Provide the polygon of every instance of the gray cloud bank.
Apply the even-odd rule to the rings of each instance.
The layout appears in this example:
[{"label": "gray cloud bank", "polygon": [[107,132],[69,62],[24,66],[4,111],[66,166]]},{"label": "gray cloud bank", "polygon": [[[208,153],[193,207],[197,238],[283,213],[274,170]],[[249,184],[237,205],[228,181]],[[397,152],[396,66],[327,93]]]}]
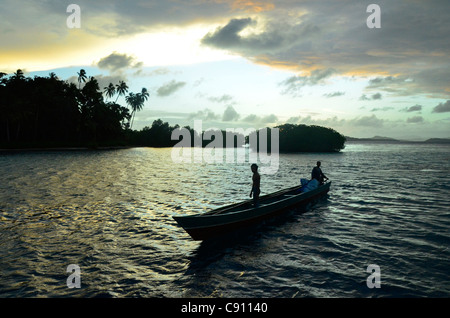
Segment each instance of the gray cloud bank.
[{"label": "gray cloud bank", "polygon": [[[285,82],[286,88],[284,92],[298,92],[298,87],[316,83],[317,72],[327,72],[333,69],[335,74],[394,74],[380,77],[370,84],[384,90],[389,90],[400,95],[419,94],[424,93],[442,97],[450,95],[449,83],[445,79],[450,77],[449,59],[450,55],[448,4],[446,0],[425,2],[415,1],[380,1],[382,25],[380,29],[369,29],[366,24],[367,16],[366,9],[370,2],[345,0],[339,2],[328,0],[322,1],[276,2],[276,10],[258,16],[234,19],[205,35],[202,44],[234,52],[260,63],[291,68],[300,72],[309,71],[309,75],[288,78]],[[257,32],[251,31],[260,24],[262,29]]]},{"label": "gray cloud bank", "polygon": [[[287,90],[293,92],[303,85],[313,84],[317,72],[334,70],[334,75],[345,74],[378,75],[378,80],[370,83],[380,90],[400,95],[422,94],[447,99],[450,95],[450,40],[450,23],[448,18],[449,0],[410,1],[406,0],[376,0],[381,9],[381,29],[369,29],[365,23],[369,15],[365,9],[374,1],[344,0],[305,0],[301,1],[281,0],[277,1],[197,0],[186,1],[134,0],[80,0],[76,2],[81,9],[82,32],[106,38],[128,36],[163,28],[182,27],[197,23],[222,25],[205,33],[202,41],[203,45],[232,52],[257,63],[289,68],[298,71],[300,76],[286,80]],[[70,31],[65,24],[68,15],[66,9],[69,3],[57,0],[37,1],[27,0],[21,1],[3,0],[1,26],[3,49],[16,49],[23,46],[23,38],[38,45],[40,41],[61,42]],[[125,65],[139,66],[125,56],[116,54],[99,62],[99,66],[115,71],[119,70]]]}]

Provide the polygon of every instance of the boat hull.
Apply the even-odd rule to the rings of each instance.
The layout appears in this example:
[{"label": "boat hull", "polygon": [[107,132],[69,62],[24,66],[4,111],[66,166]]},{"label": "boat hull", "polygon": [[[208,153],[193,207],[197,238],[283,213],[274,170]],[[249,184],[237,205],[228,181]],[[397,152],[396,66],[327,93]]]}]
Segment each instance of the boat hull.
[{"label": "boat hull", "polygon": [[298,206],[304,204],[314,201],[328,193],[331,183],[331,181],[315,189],[305,193],[299,193],[300,186],[298,186],[267,195],[260,198],[260,205],[256,208],[252,206],[251,200],[232,205],[214,210],[206,213],[189,216],[174,216],[175,221],[195,240],[204,240],[224,234],[231,231],[246,227],[253,224],[258,223],[266,219],[274,217]]}]

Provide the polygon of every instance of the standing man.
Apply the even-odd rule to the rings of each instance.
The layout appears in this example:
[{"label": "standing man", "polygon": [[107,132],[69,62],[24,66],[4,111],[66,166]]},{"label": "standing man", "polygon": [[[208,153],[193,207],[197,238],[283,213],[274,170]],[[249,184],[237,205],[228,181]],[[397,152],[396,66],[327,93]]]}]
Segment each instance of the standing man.
[{"label": "standing man", "polygon": [[324,183],[324,179],[328,180],[328,179],[323,173],[320,167],[321,166],[321,162],[319,161],[317,161],[317,166],[313,168],[311,175],[311,180],[314,179],[315,179],[320,183],[318,184],[322,184]]},{"label": "standing man", "polygon": [[257,170],[258,168],[259,167],[255,164],[251,164],[251,169],[253,173],[252,182],[253,180],[252,189],[250,193],[250,198],[253,195],[254,208],[258,206],[258,202],[260,191],[260,176]]}]

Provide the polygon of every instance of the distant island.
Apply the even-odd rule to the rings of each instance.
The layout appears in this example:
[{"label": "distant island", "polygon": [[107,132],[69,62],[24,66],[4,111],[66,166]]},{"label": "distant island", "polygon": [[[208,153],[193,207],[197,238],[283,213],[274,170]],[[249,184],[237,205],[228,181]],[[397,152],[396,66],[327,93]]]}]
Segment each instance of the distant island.
[{"label": "distant island", "polygon": [[[132,129],[135,113],[141,110],[149,95],[145,87],[138,93],[128,92],[128,87],[125,82],[111,83],[102,90],[94,76],[89,78],[83,68],[78,73],[78,85],[59,79],[53,72],[46,77],[36,76],[32,78],[24,76],[23,71],[19,69],[11,75],[0,73],[0,149],[22,149],[99,148],[147,146],[152,147],[174,147],[180,140],[172,140],[172,133],[177,129],[182,129],[179,125],[171,126],[159,119],[139,131]],[[276,127],[279,131],[279,151],[284,152],[336,152],[344,148],[346,138],[332,129],[318,126],[284,124]],[[193,142],[200,139],[202,148],[216,140],[203,140],[204,132],[198,132],[187,126]],[[250,137],[237,133],[233,135],[234,147],[243,147]],[[229,136],[227,131],[217,131],[223,135],[223,147],[227,146],[225,141]],[[120,96],[124,96],[127,106],[120,105],[116,102]],[[213,146],[220,147],[220,142],[215,142]],[[270,152],[270,138],[268,138],[268,151]],[[260,130],[254,132],[258,139]]]},{"label": "distant island", "polygon": [[[333,129],[321,126],[300,124],[296,125],[292,124],[285,124],[274,127],[279,129],[279,152],[338,152],[345,148],[346,137]],[[267,138],[269,142],[268,145],[268,152],[271,152],[271,147],[270,138]],[[253,147],[250,143],[250,147],[259,150],[259,139],[256,147]],[[259,138],[259,131],[256,132],[257,138]],[[270,131],[272,128],[264,128]],[[247,139],[248,141],[251,137],[250,135]],[[270,132],[268,134],[270,137]]]},{"label": "distant island", "polygon": [[403,140],[387,137],[380,136],[376,136],[369,138],[358,138],[346,136],[346,140],[350,142],[361,142],[382,143],[403,143],[424,144],[450,144],[450,138],[432,138],[422,141]]}]

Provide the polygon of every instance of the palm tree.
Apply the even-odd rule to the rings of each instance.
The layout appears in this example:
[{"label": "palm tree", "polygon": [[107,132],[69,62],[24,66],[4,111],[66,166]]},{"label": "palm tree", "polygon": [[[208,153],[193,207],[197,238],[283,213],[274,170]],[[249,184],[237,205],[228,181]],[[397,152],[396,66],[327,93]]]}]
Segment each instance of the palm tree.
[{"label": "palm tree", "polygon": [[146,88],[142,88],[141,93],[141,97],[143,100],[144,103],[148,98],[149,96],[149,94]]},{"label": "palm tree", "polygon": [[12,79],[14,79],[21,80],[25,78],[24,73],[21,69],[19,69],[14,73],[13,74]]},{"label": "palm tree", "polygon": [[58,78],[54,72],[50,72],[52,73],[49,73],[49,78],[53,80],[58,80]]},{"label": "palm tree", "polygon": [[126,102],[130,107],[132,111],[131,117],[133,117],[133,115],[138,106],[137,107],[138,101],[138,95],[137,95],[132,92],[130,92],[128,96],[125,97]]},{"label": "palm tree", "polygon": [[111,83],[108,85],[110,86],[104,87],[104,93],[106,93],[106,96],[110,98],[114,96],[116,92],[116,90],[115,86]]},{"label": "palm tree", "polygon": [[117,102],[117,99],[120,97],[118,96],[125,95],[128,91],[128,87],[124,81],[120,81],[119,84],[116,85],[116,92],[118,95],[115,102]]},{"label": "palm tree", "polygon": [[141,93],[137,93],[134,98],[135,98],[135,107],[131,108],[133,109],[132,116],[132,122],[130,128],[131,128],[134,121],[134,116],[136,111],[138,111],[142,110],[143,107],[146,100],[148,99],[149,95],[149,94],[146,88],[142,88]]},{"label": "palm tree", "polygon": [[84,69],[81,69],[80,72],[77,72],[78,76],[79,88],[81,87],[81,82],[86,82],[86,77],[87,79],[86,72]]},{"label": "palm tree", "polygon": [[130,127],[131,130],[134,121],[134,117],[137,110],[138,111],[142,110],[144,103],[144,99],[145,101],[146,97],[143,97],[141,93],[133,94],[135,93],[131,93],[127,96],[126,97],[126,101],[129,106],[130,104],[130,106],[132,110],[132,115],[131,113],[132,119]]}]

